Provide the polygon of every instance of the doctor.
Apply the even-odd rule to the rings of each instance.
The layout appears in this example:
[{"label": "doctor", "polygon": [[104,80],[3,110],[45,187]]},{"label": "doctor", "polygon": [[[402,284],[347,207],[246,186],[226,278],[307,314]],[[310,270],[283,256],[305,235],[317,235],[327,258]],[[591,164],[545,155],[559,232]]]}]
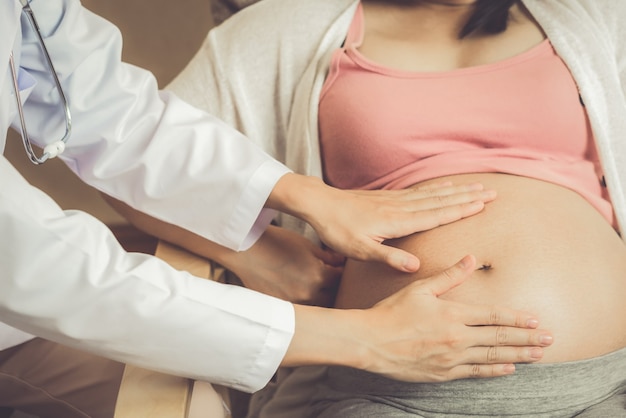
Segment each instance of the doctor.
[{"label": "doctor", "polygon": [[[15,407],[42,417],[111,417],[122,367],[120,361],[255,392],[266,384],[279,365],[344,364],[406,380],[420,380],[496,376],[512,373],[512,362],[538,360],[551,335],[537,329],[537,320],[530,314],[500,308],[459,306],[436,298],[466,278],[475,267],[471,256],[441,275],[403,291],[370,310],[348,312],[296,305],[242,288],[231,287],[199,279],[173,269],[152,256],[125,253],[105,226],[85,213],[61,210],[48,196],[28,184],[4,157],[0,159],[0,406]],[[382,240],[437,226],[476,213],[491,196],[475,189],[444,187],[426,192],[356,194],[335,190],[314,179],[293,174],[227,126],[158,89],[150,73],[120,62],[121,38],[115,27],[84,9],[77,0],[33,0],[32,5],[39,27],[32,23],[28,7],[19,0],[0,1],[0,128],[3,134],[0,146],[4,149],[5,133],[10,126],[21,132],[29,159],[39,164],[58,155],[82,180],[115,198],[162,221],[179,226],[213,242],[238,251],[254,245],[277,209],[299,217],[312,224],[325,242],[340,253],[363,259],[376,259],[408,272],[419,268],[415,257],[381,244]],[[39,29],[55,68],[51,71],[37,36]],[[434,321],[424,315],[428,313],[446,314]]]}]

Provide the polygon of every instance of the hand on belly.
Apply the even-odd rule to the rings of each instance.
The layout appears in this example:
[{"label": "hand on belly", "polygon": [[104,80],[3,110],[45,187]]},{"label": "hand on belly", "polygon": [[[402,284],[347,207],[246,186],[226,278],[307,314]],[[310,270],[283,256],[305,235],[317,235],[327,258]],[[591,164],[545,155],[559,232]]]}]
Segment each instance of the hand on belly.
[{"label": "hand on belly", "polygon": [[597,356],[626,346],[626,308],[623,302],[626,297],[626,247],[603,217],[576,193],[544,182],[508,175],[487,174],[466,176],[453,181],[478,181],[498,191],[498,199],[488,205],[482,213],[458,222],[388,243],[416,253],[422,262],[420,270],[413,274],[397,273],[379,264],[348,262],[336,302],[338,307],[367,307],[411,282],[440,272],[467,254],[475,255],[479,267],[471,279],[442,296],[447,299],[472,304],[491,304],[530,311],[540,318],[542,327],[553,332],[555,343],[546,351],[542,362],[561,362]]}]

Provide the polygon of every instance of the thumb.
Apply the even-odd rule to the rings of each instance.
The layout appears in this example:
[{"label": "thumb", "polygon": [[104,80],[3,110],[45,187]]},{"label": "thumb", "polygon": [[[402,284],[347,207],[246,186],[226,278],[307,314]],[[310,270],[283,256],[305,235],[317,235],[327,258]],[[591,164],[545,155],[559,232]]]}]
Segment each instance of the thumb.
[{"label": "thumb", "polygon": [[406,251],[380,243],[372,243],[368,245],[369,247],[370,259],[372,259],[386,264],[397,270],[409,273],[417,271],[420,266],[420,260],[414,255]]},{"label": "thumb", "polygon": [[470,277],[471,273],[475,270],[476,260],[474,256],[470,255],[467,255],[454,265],[448,268],[442,272],[428,279],[427,283],[422,282],[433,295],[438,297],[461,284]]}]

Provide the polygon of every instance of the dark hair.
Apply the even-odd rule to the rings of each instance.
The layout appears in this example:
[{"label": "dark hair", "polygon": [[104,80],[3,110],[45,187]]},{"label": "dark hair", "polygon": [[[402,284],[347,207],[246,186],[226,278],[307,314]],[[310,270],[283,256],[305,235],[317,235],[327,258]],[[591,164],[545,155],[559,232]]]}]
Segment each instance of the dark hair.
[{"label": "dark hair", "polygon": [[510,9],[518,0],[477,0],[475,6],[475,10],[459,34],[459,38],[463,38],[474,33],[486,33],[493,34],[502,32],[506,30],[509,19],[509,13]]}]

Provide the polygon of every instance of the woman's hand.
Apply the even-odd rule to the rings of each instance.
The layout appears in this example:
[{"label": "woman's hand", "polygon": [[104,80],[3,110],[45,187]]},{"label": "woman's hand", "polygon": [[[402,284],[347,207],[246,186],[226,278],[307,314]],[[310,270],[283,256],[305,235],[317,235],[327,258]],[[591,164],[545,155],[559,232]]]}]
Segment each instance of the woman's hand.
[{"label": "woman's hand", "polygon": [[325,244],[346,256],[357,259],[383,262],[401,271],[414,272],[419,268],[419,260],[411,253],[383,244],[384,240],[406,236],[416,232],[428,230],[476,214],[484,208],[484,203],[495,199],[495,191],[485,191],[480,183],[456,186],[446,183],[429,187],[390,191],[344,191],[327,186],[319,179],[287,173],[277,184],[266,206],[297,216],[311,224]]},{"label": "woman's hand", "polygon": [[230,257],[225,257],[221,260],[222,264],[238,276],[246,287],[257,291],[299,304],[310,304],[322,306],[330,306],[333,302],[345,259],[334,251],[322,249],[297,233],[278,227],[270,226],[253,246],[245,252],[231,253],[233,260],[229,261]]},{"label": "woman's hand", "polygon": [[542,358],[544,348],[553,342],[549,332],[536,329],[538,322],[530,313],[492,306],[468,305],[444,300],[438,297],[465,281],[477,267],[474,257],[468,256],[454,266],[433,277],[415,282],[367,310],[324,310],[320,308],[296,306],[296,332],[283,363],[287,365],[325,364],[351,366],[399,380],[415,382],[435,382],[466,378],[479,378],[501,376],[513,373],[515,369],[514,363],[534,362]]}]

